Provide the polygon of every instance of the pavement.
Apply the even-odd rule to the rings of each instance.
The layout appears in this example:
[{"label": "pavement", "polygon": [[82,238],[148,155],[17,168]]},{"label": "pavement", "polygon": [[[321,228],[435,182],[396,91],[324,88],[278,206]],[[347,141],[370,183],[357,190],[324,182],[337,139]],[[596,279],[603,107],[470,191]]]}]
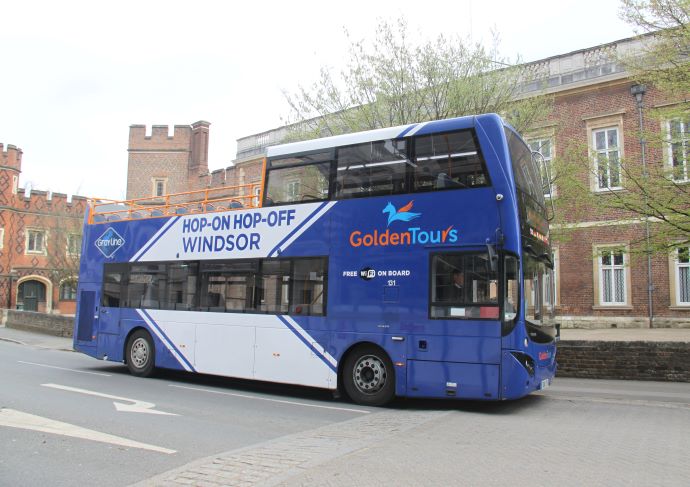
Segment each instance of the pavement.
[{"label": "pavement", "polygon": [[73,338],[61,337],[31,331],[27,331],[10,328],[4,326],[0,326],[0,340],[34,347],[58,350],[73,351]]},{"label": "pavement", "polygon": [[[651,329],[629,328],[619,328],[617,329],[561,329],[561,340],[566,341],[584,340],[597,341],[639,341],[662,342],[690,342],[690,328],[665,328]],[[60,337],[34,332],[21,330],[0,326],[0,340],[42,348],[71,351],[73,350],[73,338]]]}]

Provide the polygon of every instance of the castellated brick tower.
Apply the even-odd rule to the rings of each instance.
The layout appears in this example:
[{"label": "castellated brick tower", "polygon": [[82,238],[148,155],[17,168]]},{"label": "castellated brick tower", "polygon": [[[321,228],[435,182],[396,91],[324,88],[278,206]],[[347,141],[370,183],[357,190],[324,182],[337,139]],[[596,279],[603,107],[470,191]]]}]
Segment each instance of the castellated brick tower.
[{"label": "castellated brick tower", "polygon": [[22,150],[13,145],[8,144],[5,152],[4,144],[0,143],[0,205],[5,206],[12,206],[15,199],[18,185],[19,176],[21,172],[21,166]]},{"label": "castellated brick tower", "polygon": [[145,125],[130,125],[128,152],[128,173],[126,199],[145,198],[200,189],[203,179],[199,177],[208,174],[209,122],[199,121],[189,125],[175,125],[173,135],[169,136],[168,125],[153,125],[150,135],[147,135]]}]

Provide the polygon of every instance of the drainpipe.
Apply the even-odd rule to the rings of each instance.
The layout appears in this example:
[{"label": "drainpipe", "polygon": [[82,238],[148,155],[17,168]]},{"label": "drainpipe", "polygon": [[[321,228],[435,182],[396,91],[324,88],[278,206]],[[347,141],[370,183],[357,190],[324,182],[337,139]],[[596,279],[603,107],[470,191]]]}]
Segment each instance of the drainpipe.
[{"label": "drainpipe", "polygon": [[[643,118],[644,96],[646,92],[646,86],[642,84],[636,84],[631,87],[631,95],[635,98],[638,111],[639,125],[639,135],[641,151],[641,158],[643,169],[643,178],[646,183],[648,179],[648,172],[646,158],[646,140],[644,134],[644,122]],[[645,216],[645,232],[647,261],[648,309],[649,328],[653,328],[653,285],[650,238],[649,216]],[[649,209],[648,200],[648,195],[645,193],[644,197],[645,201],[645,207]]]}]

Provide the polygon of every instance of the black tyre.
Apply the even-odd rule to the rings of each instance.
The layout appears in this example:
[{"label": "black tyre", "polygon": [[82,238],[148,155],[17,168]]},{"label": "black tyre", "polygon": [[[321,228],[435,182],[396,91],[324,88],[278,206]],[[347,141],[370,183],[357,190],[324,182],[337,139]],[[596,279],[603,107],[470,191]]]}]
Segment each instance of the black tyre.
[{"label": "black tyre", "polygon": [[155,348],[150,334],[145,329],[139,329],[130,335],[126,348],[126,363],[131,374],[140,377],[146,377],[151,376],[154,370],[155,360]]},{"label": "black tyre", "polygon": [[378,347],[367,345],[356,348],[346,359],[342,374],[342,381],[345,391],[352,400],[358,404],[374,406],[381,406],[391,401],[395,394],[395,376],[392,362],[386,353]]}]

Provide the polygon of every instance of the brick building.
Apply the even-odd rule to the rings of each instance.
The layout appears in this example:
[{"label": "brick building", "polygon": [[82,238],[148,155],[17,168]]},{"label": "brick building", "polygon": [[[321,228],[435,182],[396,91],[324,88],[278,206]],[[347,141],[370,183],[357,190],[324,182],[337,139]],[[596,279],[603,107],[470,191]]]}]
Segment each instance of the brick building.
[{"label": "brick building", "polygon": [[[555,246],[556,309],[563,326],[594,327],[641,327],[652,326],[690,326],[690,265],[683,254],[659,255],[652,258],[649,274],[646,259],[634,259],[629,252],[630,242],[644,234],[644,225],[629,214],[613,213],[597,216],[593,210],[584,217],[569,216],[567,225],[572,228],[570,238]],[[643,40],[632,38],[548,58],[526,65],[533,78],[521,85],[521,96],[526,97],[546,92],[554,96],[554,111],[549,121],[525,135],[533,149],[540,149],[548,162],[563,154],[569,144],[576,142],[582,144],[584,156],[599,154],[607,164],[614,165],[623,158],[629,163],[639,163],[641,156],[637,99],[631,91],[634,82],[617,59],[640,50]],[[236,160],[232,166],[207,174],[186,172],[192,177],[187,184],[211,187],[260,182],[263,157],[267,147],[282,142],[287,130],[283,127],[238,139]],[[610,189],[622,188],[625,182],[621,180],[620,168],[607,167],[608,180],[601,186],[591,166],[582,168],[580,176],[596,195],[605,199]],[[660,132],[666,128],[648,116],[647,109],[673,103],[677,100],[664,100],[652,86],[642,93],[644,123],[648,127],[656,124]],[[670,165],[668,151],[649,149],[646,155],[649,164]],[[684,176],[677,182],[690,185],[690,171],[684,166]],[[183,167],[166,173],[171,178],[186,174]],[[130,173],[145,174],[148,168],[133,168],[130,155]],[[690,164],[690,154],[685,154],[682,164]],[[140,192],[137,197],[151,196],[152,192]],[[550,197],[558,198],[558,186]],[[648,305],[650,283],[652,308]],[[688,127],[683,126],[684,133],[687,139]],[[130,152],[133,146],[130,131]]]},{"label": "brick building", "polygon": [[189,125],[176,125],[170,135],[167,126],[154,125],[149,135],[144,125],[130,125],[128,153],[127,199],[145,198],[173,193],[179,193],[206,188],[208,169],[208,152],[209,122],[199,121]]},{"label": "brick building", "polygon": [[22,159],[22,151],[13,145],[8,145],[6,149],[0,143],[0,307],[15,308],[33,311],[73,315],[76,308],[76,291],[81,245],[82,224],[87,201],[84,197],[69,197],[64,194],[33,190],[28,186],[24,189],[18,188]]}]

